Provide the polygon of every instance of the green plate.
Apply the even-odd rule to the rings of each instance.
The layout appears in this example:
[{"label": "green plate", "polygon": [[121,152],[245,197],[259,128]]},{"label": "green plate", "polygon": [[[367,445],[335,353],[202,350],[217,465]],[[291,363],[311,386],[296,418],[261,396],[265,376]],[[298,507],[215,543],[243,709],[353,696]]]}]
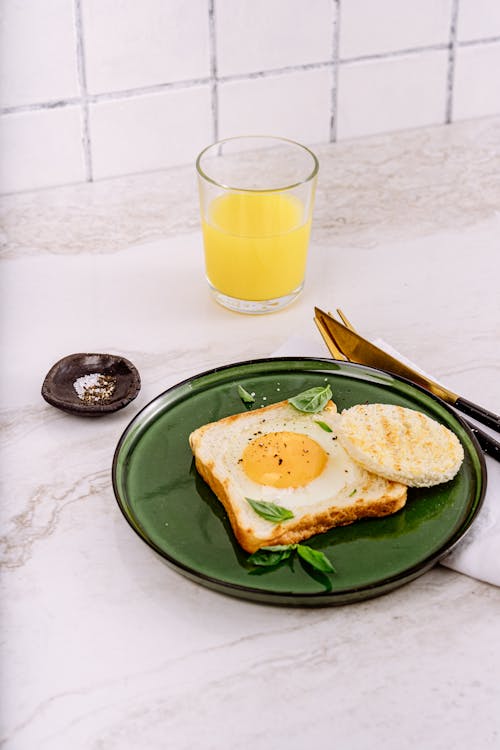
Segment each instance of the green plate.
[{"label": "green plate", "polygon": [[[276,604],[318,606],[350,603],[383,594],[421,575],[451,550],[464,535],[481,507],[486,484],[486,471],[483,456],[471,431],[444,403],[413,384],[372,368],[333,360],[304,358],[273,358],[236,364],[202,373],[165,391],[146,406],[127,427],[117,446],[113,463],[113,487],[120,508],[134,531],[169,564],[180,573],[212,589],[241,598]],[[296,558],[273,569],[254,570],[247,562],[248,555],[236,542],[224,508],[196,471],[188,442],[189,433],[203,424],[246,410],[237,392],[237,383],[257,395],[253,408],[283,400],[313,386],[323,385],[328,382],[339,410],[364,402],[397,404],[419,410],[446,425],[458,436],[465,450],[465,462],[453,481],[430,488],[409,490],[406,507],[387,518],[363,520],[313,537],[306,543],[326,554],[336,569],[335,575],[313,574]]]}]

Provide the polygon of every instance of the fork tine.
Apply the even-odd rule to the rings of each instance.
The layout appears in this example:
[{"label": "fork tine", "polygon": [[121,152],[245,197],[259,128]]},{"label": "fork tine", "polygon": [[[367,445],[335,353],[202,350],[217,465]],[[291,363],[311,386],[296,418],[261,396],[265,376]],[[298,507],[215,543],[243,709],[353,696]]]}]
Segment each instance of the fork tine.
[{"label": "fork tine", "polygon": [[336,308],[337,312],[343,323],[346,327],[354,332],[356,332],[356,330],[344,314],[340,308]]}]

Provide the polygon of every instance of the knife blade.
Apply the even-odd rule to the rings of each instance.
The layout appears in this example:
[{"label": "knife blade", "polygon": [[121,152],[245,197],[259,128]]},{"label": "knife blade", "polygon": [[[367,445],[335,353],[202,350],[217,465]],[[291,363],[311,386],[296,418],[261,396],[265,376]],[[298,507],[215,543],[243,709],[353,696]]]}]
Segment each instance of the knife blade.
[{"label": "knife blade", "polygon": [[457,409],[498,432],[500,431],[500,417],[478,405],[467,400],[393,357],[358,334],[340,323],[327,313],[315,307],[315,316],[323,329],[332,339],[335,345],[350,361],[371,366],[405,378],[421,386]]}]

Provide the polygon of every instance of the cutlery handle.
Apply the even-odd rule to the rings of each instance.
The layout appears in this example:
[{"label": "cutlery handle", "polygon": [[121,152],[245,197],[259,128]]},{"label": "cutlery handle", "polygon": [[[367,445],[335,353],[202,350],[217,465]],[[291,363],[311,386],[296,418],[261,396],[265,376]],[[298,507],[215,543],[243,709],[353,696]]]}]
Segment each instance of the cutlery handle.
[{"label": "cutlery handle", "polygon": [[500,461],[500,443],[495,440],[470,422],[466,420],[469,427],[476,438],[484,454],[488,455],[498,461]]},{"label": "cutlery handle", "polygon": [[500,417],[478,405],[463,398],[459,397],[454,403],[454,407],[471,417],[472,417],[480,422],[498,432],[500,432]]}]

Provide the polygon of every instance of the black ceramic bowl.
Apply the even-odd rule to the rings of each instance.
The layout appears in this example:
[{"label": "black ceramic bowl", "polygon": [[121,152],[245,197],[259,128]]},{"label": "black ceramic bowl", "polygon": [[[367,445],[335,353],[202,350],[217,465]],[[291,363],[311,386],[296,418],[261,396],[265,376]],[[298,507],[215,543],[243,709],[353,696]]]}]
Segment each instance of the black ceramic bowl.
[{"label": "black ceramic bowl", "polygon": [[[89,353],[76,353],[67,356],[55,363],[45,377],[41,392],[44,399],[50,404],[68,413],[85,416],[100,416],[114,412],[125,407],[138,395],[141,385],[139,373],[133,364],[123,357],[109,354]],[[109,397],[101,399],[85,400],[80,397],[75,387],[75,382],[79,379],[96,373],[103,375],[109,381],[113,383],[114,388]]]}]

